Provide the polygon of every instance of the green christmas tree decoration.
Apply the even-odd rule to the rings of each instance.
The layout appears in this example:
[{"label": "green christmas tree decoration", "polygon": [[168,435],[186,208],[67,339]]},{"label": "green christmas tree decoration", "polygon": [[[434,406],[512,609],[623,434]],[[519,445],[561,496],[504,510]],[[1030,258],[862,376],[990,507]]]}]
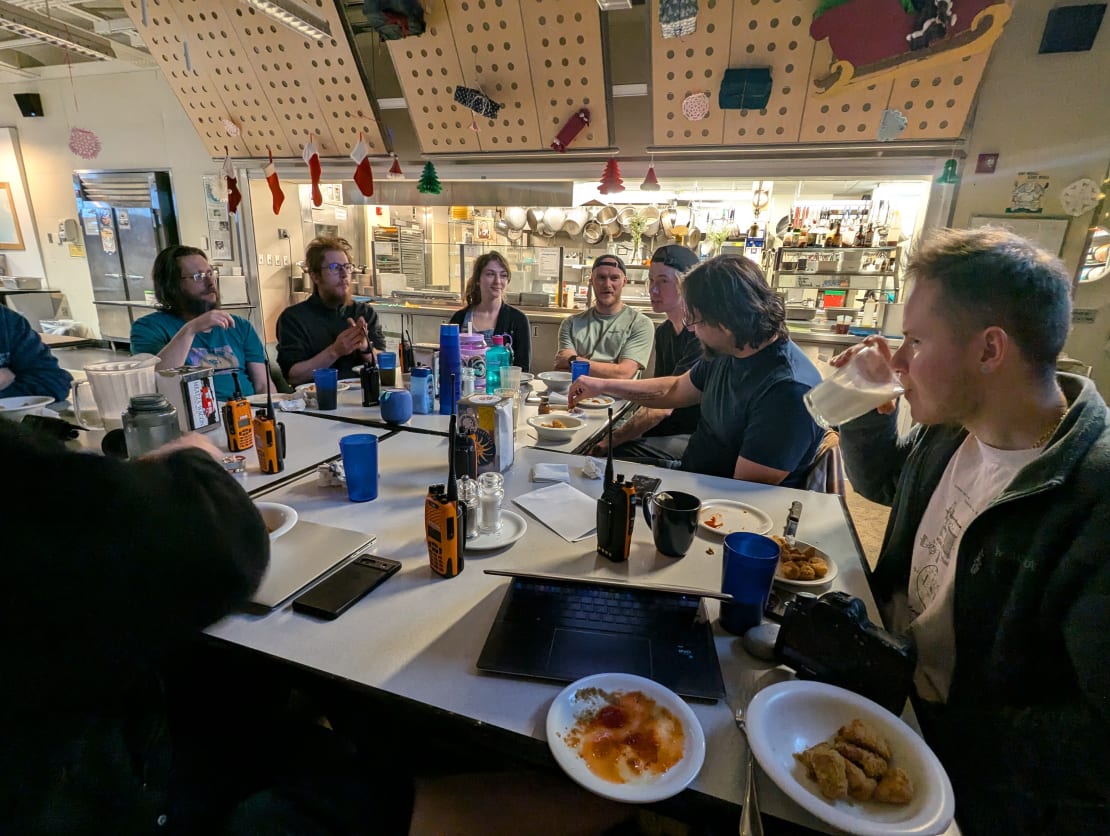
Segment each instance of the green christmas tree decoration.
[{"label": "green christmas tree decoration", "polygon": [[440,194],[443,189],[439,180],[433,163],[429,160],[425,165],[418,183],[417,188],[418,192],[425,194]]}]

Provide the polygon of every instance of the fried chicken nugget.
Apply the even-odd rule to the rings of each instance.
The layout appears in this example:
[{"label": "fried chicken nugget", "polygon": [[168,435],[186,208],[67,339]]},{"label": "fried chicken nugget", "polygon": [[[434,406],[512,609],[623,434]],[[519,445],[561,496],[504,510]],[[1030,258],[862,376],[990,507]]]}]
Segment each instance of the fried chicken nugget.
[{"label": "fried chicken nugget", "polygon": [[857,718],[839,729],[837,736],[879,755],[886,760],[891,760],[891,751],[888,743],[882,736],[863,721]]},{"label": "fried chicken nugget", "polygon": [[828,571],[828,567],[826,561],[818,557],[813,557],[808,561],[808,565],[812,568],[815,579],[821,579],[825,577]]},{"label": "fried chicken nugget", "polygon": [[845,759],[835,751],[823,749],[811,755],[810,759],[822,795],[831,800],[846,798],[848,793],[848,783]]},{"label": "fried chicken nugget", "polygon": [[874,800],[890,804],[901,805],[907,804],[914,798],[915,788],[912,780],[906,772],[900,767],[892,767],[883,777],[875,789],[873,796]]},{"label": "fried chicken nugget", "polygon": [[846,774],[848,785],[848,793],[854,800],[865,801],[870,800],[876,789],[878,781],[867,776],[860,767],[845,758]]},{"label": "fried chicken nugget", "polygon": [[794,753],[794,758],[802,764],[806,769],[808,776],[812,779],[816,780],[816,773],[812,761],[814,754],[823,751],[834,751],[832,745],[823,741],[801,752]]},{"label": "fried chicken nugget", "polygon": [[808,563],[795,562],[794,564],[797,568],[798,581],[799,580],[807,581],[816,579],[816,574],[814,568]]},{"label": "fried chicken nugget", "polygon": [[861,768],[866,775],[871,778],[880,778],[888,772],[889,765],[887,760],[874,753],[838,737],[833,744],[833,748],[844,757]]},{"label": "fried chicken nugget", "polygon": [[799,564],[791,561],[782,562],[780,569],[783,577],[789,580],[799,580]]}]

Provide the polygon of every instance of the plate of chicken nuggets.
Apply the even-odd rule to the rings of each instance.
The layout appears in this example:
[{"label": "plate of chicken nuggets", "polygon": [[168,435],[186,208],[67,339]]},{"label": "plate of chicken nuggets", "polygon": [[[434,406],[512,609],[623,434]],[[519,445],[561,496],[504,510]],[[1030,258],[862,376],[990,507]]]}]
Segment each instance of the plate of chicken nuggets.
[{"label": "plate of chicken nuggets", "polygon": [[954,798],[950,780],[934,753],[914,730],[877,703],[850,691],[824,683],[797,680],[770,685],[754,696],[747,710],[747,732],[753,754],[766,774],[796,803],[831,826],[861,836],[934,836],[946,830],[954,817]]},{"label": "plate of chicken nuggets", "polygon": [[771,536],[780,545],[780,559],[775,575],[775,580],[792,585],[801,586],[824,586],[833,580],[838,573],[837,564],[826,553],[807,543],[797,540],[790,545],[783,536],[776,535]]}]

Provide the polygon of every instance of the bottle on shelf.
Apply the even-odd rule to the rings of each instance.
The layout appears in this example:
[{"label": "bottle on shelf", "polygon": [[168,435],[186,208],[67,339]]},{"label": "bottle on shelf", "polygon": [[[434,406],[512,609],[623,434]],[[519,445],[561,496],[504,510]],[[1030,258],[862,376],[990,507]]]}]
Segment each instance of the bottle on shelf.
[{"label": "bottle on shelf", "polygon": [[854,241],[852,246],[859,247],[866,247],[870,242],[869,232],[865,230],[862,221],[857,229]]},{"label": "bottle on shelf", "polygon": [[837,220],[831,234],[826,237],[825,243],[825,247],[839,247],[843,246],[843,239],[841,231],[841,221]]}]

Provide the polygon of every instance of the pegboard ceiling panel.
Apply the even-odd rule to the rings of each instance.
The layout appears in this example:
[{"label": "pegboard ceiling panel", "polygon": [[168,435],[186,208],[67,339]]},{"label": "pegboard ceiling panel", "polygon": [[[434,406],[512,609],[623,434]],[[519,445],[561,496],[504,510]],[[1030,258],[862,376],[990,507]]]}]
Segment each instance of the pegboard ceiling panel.
[{"label": "pegboard ceiling panel", "polygon": [[[773,145],[803,143],[876,142],[883,114],[888,107],[902,111],[908,122],[898,139],[929,140],[958,139],[962,133],[992,45],[1009,13],[1004,1],[994,13],[992,30],[978,48],[964,41],[951,50],[947,42],[913,54],[902,67],[892,58],[872,81],[862,72],[849,83],[829,88],[827,80],[836,61],[828,40],[815,41],[809,33],[817,0],[706,0],[698,4],[695,31],[681,38],[664,38],[659,20],[659,0],[650,0],[654,145],[658,147]],[[718,96],[726,68],[770,68],[771,96],[763,109],[719,109]],[[683,109],[684,98],[708,94],[708,117],[695,120],[698,110]],[[858,37],[868,39],[868,25],[860,25]]]},{"label": "pegboard ceiling panel", "polygon": [[[424,34],[389,42],[389,49],[423,153],[493,152],[502,153],[547,150],[563,124],[582,107],[590,108],[591,124],[573,140],[572,149],[608,148],[608,125],[600,14],[596,0],[447,0],[428,5]],[[475,88],[503,107],[494,119],[488,119],[454,101],[456,86]]]},{"label": "pegboard ceiling panel", "polygon": [[237,0],[125,0],[125,10],[144,39],[212,157],[222,157],[226,147],[233,156],[263,158],[271,151],[275,158],[298,158],[310,137],[323,157],[347,156],[362,132],[373,153],[386,153],[373,106],[360,74],[337,9],[332,0],[304,0],[305,10],[328,23],[332,36],[319,42],[306,38]]}]

